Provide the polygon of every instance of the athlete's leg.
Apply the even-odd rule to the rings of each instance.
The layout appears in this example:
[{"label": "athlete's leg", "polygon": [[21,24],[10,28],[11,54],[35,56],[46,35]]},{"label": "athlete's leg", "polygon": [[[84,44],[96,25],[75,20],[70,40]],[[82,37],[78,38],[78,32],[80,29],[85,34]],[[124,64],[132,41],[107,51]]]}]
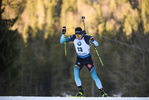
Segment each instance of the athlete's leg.
[{"label": "athlete's leg", "polygon": [[100,92],[103,98],[104,97],[108,97],[108,95],[104,92],[104,88],[102,86],[101,82],[96,73],[96,70],[94,66],[90,71],[92,77],[96,84],[96,85],[100,91]]},{"label": "athlete's leg", "polygon": [[97,89],[102,89],[103,88],[101,82],[96,73],[96,70],[94,66],[90,71],[92,77],[95,82],[97,87],[99,88]]},{"label": "athlete's leg", "polygon": [[84,93],[82,87],[81,78],[80,80],[79,73],[80,71],[78,67],[76,66],[78,65],[74,66],[74,76],[76,84],[78,88],[78,94],[77,92],[76,96],[80,96],[79,97],[84,95]]},{"label": "athlete's leg", "polygon": [[75,82],[78,88],[78,94],[77,92],[76,96],[80,96],[79,97],[84,95],[84,92],[83,92],[81,80],[79,76],[80,71],[83,67],[84,66],[83,63],[82,59],[78,57],[77,56],[77,60],[74,67],[74,76]]},{"label": "athlete's leg", "polygon": [[80,72],[79,68],[76,66],[74,66],[74,76],[76,84],[78,87],[81,86],[82,86],[81,80],[79,76],[79,72]]}]

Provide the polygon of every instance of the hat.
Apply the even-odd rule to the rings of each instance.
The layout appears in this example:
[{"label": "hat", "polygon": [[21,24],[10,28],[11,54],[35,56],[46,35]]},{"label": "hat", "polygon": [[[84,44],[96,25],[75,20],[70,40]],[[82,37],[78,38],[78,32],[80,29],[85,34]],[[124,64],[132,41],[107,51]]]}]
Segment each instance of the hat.
[{"label": "hat", "polygon": [[82,32],[82,28],[78,27],[76,27],[75,30],[75,34],[84,34]]}]

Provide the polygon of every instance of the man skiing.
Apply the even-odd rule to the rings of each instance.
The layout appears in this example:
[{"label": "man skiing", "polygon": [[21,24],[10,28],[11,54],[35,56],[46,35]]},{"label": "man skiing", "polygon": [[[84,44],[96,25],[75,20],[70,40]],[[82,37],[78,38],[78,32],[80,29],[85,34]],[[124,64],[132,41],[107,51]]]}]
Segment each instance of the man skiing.
[{"label": "man skiing", "polygon": [[[91,57],[90,52],[90,43],[96,46],[98,46],[98,42],[95,40],[94,39],[92,36],[89,36],[85,34],[84,35],[82,29],[80,27],[76,27],[75,30],[75,34],[70,36],[67,38],[65,38],[66,42],[72,41],[74,44],[77,55],[77,59],[74,67],[74,76],[76,84],[78,88],[78,94],[77,92],[76,96],[84,96],[84,92],[83,92],[81,80],[79,76],[79,73],[82,68],[83,68],[84,64],[88,69],[92,77],[95,82],[98,89],[99,89],[102,96],[102,97],[106,97],[109,96],[105,93],[103,88],[101,82],[96,73],[96,70]],[[66,29],[64,26],[62,30],[62,35],[60,39],[60,43],[64,43],[64,39],[66,31]]]}]

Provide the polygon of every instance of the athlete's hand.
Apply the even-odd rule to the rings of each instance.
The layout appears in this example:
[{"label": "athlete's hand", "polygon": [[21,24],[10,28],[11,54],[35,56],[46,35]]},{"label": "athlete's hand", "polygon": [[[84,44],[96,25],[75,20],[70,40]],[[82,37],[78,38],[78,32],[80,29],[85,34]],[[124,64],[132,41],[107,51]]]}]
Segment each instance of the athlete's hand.
[{"label": "athlete's hand", "polygon": [[66,32],[66,26],[63,26],[62,30],[62,34],[65,34]]},{"label": "athlete's hand", "polygon": [[84,30],[83,29],[83,34],[87,35],[86,34],[86,31]]},{"label": "athlete's hand", "polygon": [[92,37],[89,39],[92,41],[94,41],[94,38]]}]

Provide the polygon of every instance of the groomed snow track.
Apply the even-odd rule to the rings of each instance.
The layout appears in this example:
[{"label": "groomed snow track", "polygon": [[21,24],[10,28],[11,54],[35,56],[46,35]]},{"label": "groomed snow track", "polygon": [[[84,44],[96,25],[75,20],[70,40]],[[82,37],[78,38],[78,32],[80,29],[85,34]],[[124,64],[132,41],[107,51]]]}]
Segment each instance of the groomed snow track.
[{"label": "groomed snow track", "polygon": [[39,97],[33,96],[35,97],[29,96],[0,96],[0,100],[149,100],[149,97],[41,97],[37,96]]}]

